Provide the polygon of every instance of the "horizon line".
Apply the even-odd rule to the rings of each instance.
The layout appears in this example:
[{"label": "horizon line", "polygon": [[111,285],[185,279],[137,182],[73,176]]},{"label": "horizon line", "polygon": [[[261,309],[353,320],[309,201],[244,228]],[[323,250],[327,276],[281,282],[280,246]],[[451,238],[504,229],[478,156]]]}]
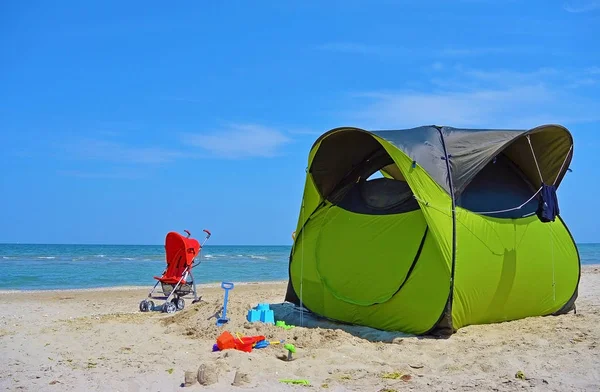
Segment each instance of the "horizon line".
[{"label": "horizon line", "polygon": [[[117,243],[109,244],[111,243],[47,243],[39,242],[41,243],[0,242],[0,245],[67,245],[90,246],[164,246],[164,243],[160,244],[146,244],[124,243],[119,244]],[[245,246],[249,247],[254,246],[291,246],[294,244],[206,244],[202,247],[213,246]],[[600,242],[575,242],[576,245],[600,245]]]},{"label": "horizon line", "polygon": [[[160,244],[146,244],[124,243],[112,243],[114,244],[106,243],[45,243],[41,242],[37,243],[21,242],[0,242],[0,245],[67,245],[90,246],[164,246],[164,243]],[[202,247],[213,246],[274,246],[292,246],[292,244],[206,244]]]}]

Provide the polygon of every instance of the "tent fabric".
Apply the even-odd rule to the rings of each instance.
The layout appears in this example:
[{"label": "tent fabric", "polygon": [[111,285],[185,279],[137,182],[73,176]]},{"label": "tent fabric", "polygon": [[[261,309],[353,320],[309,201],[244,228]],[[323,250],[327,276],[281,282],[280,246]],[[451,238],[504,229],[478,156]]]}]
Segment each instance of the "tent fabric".
[{"label": "tent fabric", "polygon": [[[450,193],[448,175],[444,161],[444,143],[452,162],[452,177],[455,193],[460,194],[472,179],[487,163],[504,150],[514,163],[523,169],[530,180],[539,185],[541,181],[535,166],[529,144],[525,140],[526,136],[530,135],[534,151],[546,152],[541,155],[540,168],[546,182],[559,184],[565,171],[559,172],[572,144],[571,134],[565,128],[557,125],[549,125],[527,130],[500,130],[460,129],[449,127],[420,127],[404,131],[376,131],[372,133],[387,140],[411,157],[429,173],[446,191]],[[569,153],[567,165],[572,158]]]},{"label": "tent fabric", "polygon": [[[343,322],[411,333],[451,333],[464,325],[511,320],[527,316],[566,313],[574,308],[579,280],[579,256],[573,239],[560,215],[555,220],[543,221],[536,214],[542,194],[540,187],[548,182],[555,190],[559,187],[572,159],[573,141],[568,129],[558,125],[546,125],[528,130],[461,129],[449,127],[425,126],[405,130],[371,131],[347,127],[333,129],[317,139],[310,152],[302,202],[289,264],[290,279],[285,299],[322,316]],[[382,178],[372,179],[379,172]]]}]

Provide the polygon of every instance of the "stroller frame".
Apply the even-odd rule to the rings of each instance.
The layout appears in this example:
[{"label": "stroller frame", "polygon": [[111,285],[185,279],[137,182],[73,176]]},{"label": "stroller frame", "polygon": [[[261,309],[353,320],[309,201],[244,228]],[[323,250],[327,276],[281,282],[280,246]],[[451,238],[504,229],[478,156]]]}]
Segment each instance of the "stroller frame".
[{"label": "stroller frame", "polygon": [[[201,262],[195,262],[198,255],[200,255],[202,248],[211,235],[210,231],[205,229],[206,236],[203,242],[199,246],[198,253],[194,255],[191,265],[186,264],[182,274],[174,284],[165,282],[163,280],[165,274],[168,270],[170,262],[175,262],[168,259],[167,266],[160,277],[154,277],[158,280],[149,293],[147,298],[141,301],[139,305],[140,311],[147,312],[155,309],[155,303],[150,299],[159,299],[152,296],[160,282],[163,295],[166,295],[164,304],[159,308],[162,312],[169,313],[173,313],[184,308],[185,304],[183,297],[193,292],[194,298],[193,303],[200,301],[202,297],[198,297],[197,292],[196,283],[191,270]],[[184,230],[187,235],[186,239],[189,239],[191,234],[188,230]],[[191,276],[191,282],[187,280]]]}]

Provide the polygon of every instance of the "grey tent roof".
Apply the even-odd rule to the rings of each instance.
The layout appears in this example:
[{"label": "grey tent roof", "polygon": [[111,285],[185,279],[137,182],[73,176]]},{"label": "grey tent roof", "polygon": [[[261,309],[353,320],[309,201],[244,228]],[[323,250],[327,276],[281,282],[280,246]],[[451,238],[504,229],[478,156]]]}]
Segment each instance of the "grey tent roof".
[{"label": "grey tent roof", "polygon": [[[451,193],[451,186],[445,158],[449,157],[452,186],[455,195],[459,195],[480,171],[499,154],[503,154],[519,168],[536,188],[542,183],[559,185],[570,164],[573,153],[573,142],[572,135],[565,127],[558,125],[545,125],[527,130],[495,129],[465,129],[442,126],[423,126],[409,129],[368,131],[352,127],[336,128],[322,135],[314,144],[331,134],[343,130],[364,132],[374,134],[396,146],[415,161],[429,173],[435,181],[449,193]],[[357,148],[356,141],[353,146],[347,145],[339,148]],[[362,139],[363,144],[367,141]]]}]

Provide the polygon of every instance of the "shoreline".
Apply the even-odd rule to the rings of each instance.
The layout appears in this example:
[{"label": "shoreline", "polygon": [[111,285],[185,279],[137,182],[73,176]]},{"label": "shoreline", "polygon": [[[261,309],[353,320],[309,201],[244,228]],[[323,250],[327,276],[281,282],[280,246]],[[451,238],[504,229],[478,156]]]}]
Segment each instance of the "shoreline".
[{"label": "shoreline", "polygon": [[[24,294],[47,293],[59,293],[64,292],[75,293],[80,292],[84,293],[95,292],[136,291],[147,290],[149,293],[153,286],[143,286],[125,285],[123,286],[106,286],[98,287],[63,289],[0,289],[0,295],[13,294]],[[235,286],[272,285],[287,284],[289,280],[267,280],[265,281],[249,281],[233,282]],[[197,290],[216,288],[220,288],[221,282],[215,282],[211,283],[196,284]],[[160,292],[159,288],[156,289]]]},{"label": "shoreline", "polygon": [[[74,288],[39,289],[0,289],[0,295],[13,294],[55,293],[66,292],[103,292],[126,291],[140,291],[145,290],[150,291],[153,285],[118,285],[114,286],[102,286],[96,287]],[[289,279],[278,279],[276,280],[265,280],[243,281],[233,282],[235,286],[259,285],[272,284],[287,284]],[[196,285],[198,290],[203,289],[220,288],[221,281],[206,283],[201,283]],[[581,264],[581,274],[587,271],[591,272],[600,267],[600,263],[596,263],[592,264]]]}]

